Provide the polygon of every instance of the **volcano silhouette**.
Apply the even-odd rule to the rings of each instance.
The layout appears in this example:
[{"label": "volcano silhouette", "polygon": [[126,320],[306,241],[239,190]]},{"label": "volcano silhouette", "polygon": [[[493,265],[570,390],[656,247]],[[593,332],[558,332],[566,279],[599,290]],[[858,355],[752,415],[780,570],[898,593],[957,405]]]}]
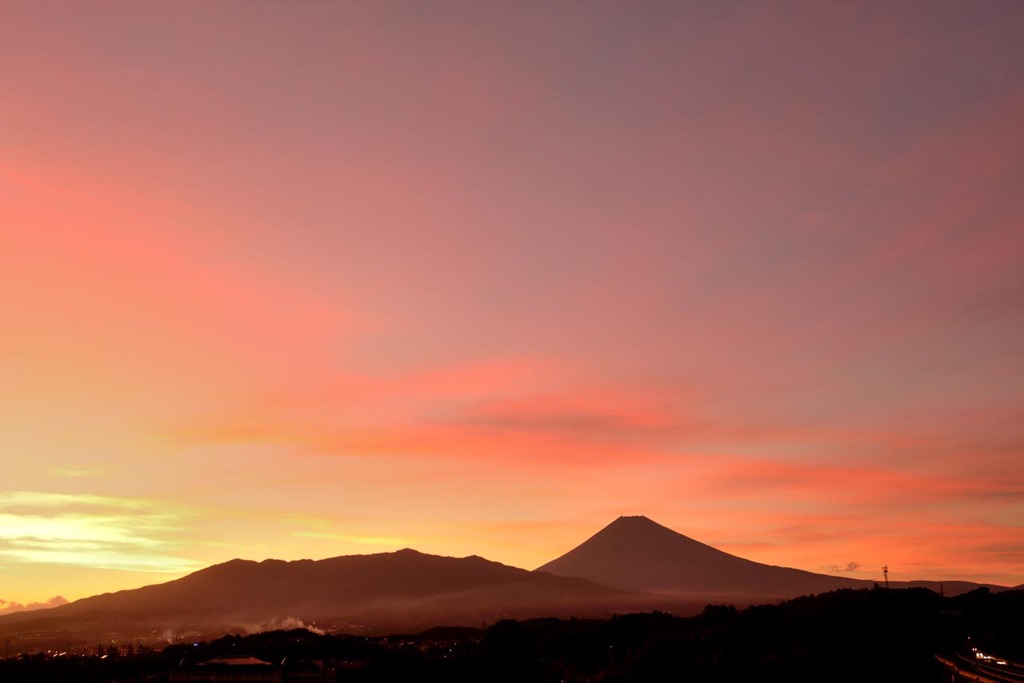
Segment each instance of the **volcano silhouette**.
[{"label": "volcano silhouette", "polygon": [[581,577],[605,585],[626,590],[729,597],[785,597],[845,588],[870,587],[873,582],[820,574],[797,569],[763,564],[732,555],[678,533],[643,516],[622,516],[572,550],[536,570],[557,575]]}]

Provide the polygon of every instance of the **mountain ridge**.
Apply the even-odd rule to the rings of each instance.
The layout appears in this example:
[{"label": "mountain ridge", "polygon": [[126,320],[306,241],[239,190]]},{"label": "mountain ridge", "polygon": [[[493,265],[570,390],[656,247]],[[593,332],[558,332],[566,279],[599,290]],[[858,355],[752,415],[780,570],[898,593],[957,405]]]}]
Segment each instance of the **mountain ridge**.
[{"label": "mountain ridge", "polygon": [[527,571],[474,555],[461,558],[438,556],[407,549],[388,553],[340,556],[321,560],[229,560],[164,583],[87,597],[55,608],[0,616],[0,636],[14,636],[28,629],[63,642],[73,638],[88,642],[101,634],[119,633],[135,639],[150,639],[162,632],[250,632],[281,621],[326,622],[354,632],[380,633],[409,628],[425,628],[437,625],[474,625],[502,618],[601,613],[608,604],[618,603],[627,596],[623,591],[598,585],[588,580]]},{"label": "mountain ridge", "polygon": [[[613,612],[656,610],[694,614],[710,603],[752,604],[845,588],[871,588],[878,583],[764,564],[732,555],[685,536],[642,515],[620,517],[575,548],[532,571],[471,555],[461,558],[431,555],[409,548],[387,553],[340,556],[318,560],[234,559],[206,567],[172,581],[87,597],[61,606],[0,616],[0,637],[49,639],[55,643],[119,636],[134,641],[168,637],[168,633],[254,632],[273,624],[316,621],[335,631],[384,634],[436,626],[474,626],[497,619],[548,616],[601,616]],[[985,586],[998,591],[1006,587],[968,582],[912,582],[889,582],[892,587],[922,586],[951,596]]]}]

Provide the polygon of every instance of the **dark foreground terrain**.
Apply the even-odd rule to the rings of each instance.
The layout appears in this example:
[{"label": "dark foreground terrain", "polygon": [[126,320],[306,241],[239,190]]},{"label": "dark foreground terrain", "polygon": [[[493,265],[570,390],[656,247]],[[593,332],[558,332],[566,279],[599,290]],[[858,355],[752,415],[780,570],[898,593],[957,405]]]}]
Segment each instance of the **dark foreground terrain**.
[{"label": "dark foreground terrain", "polygon": [[0,681],[152,682],[183,680],[237,680],[318,681],[739,681],[762,680],[809,681],[949,681],[952,674],[936,661],[935,654],[955,657],[976,647],[1012,662],[1024,660],[1024,590],[991,593],[985,589],[947,598],[926,589],[875,589],[837,591],[739,610],[725,605],[710,605],[698,616],[679,617],[659,612],[622,615],[604,619],[559,619],[503,620],[484,628],[437,628],[416,634],[375,637],[318,634],[305,630],[276,631],[242,637],[229,635],[210,642],[175,644],[158,651],[99,645],[89,653],[43,653],[0,660]]}]

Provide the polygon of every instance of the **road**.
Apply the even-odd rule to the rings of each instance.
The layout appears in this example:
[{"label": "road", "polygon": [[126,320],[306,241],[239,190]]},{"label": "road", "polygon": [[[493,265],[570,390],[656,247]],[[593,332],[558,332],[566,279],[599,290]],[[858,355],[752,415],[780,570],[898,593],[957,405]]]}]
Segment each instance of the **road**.
[{"label": "road", "polygon": [[952,674],[955,683],[962,681],[978,681],[982,683],[1024,683],[1024,668],[1021,664],[976,651],[970,656],[958,653],[954,658],[936,655],[936,659],[946,667]]}]

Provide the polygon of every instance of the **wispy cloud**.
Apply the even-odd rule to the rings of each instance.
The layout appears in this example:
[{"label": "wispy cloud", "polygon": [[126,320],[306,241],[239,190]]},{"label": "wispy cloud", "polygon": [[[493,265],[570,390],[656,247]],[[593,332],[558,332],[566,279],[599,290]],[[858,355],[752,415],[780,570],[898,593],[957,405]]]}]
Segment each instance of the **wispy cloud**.
[{"label": "wispy cloud", "polygon": [[90,494],[71,494],[25,491],[0,493],[0,555],[9,561],[69,565],[138,571],[176,573],[196,568],[201,563],[175,555],[176,537],[181,530],[188,512],[180,507],[145,500]]}]

